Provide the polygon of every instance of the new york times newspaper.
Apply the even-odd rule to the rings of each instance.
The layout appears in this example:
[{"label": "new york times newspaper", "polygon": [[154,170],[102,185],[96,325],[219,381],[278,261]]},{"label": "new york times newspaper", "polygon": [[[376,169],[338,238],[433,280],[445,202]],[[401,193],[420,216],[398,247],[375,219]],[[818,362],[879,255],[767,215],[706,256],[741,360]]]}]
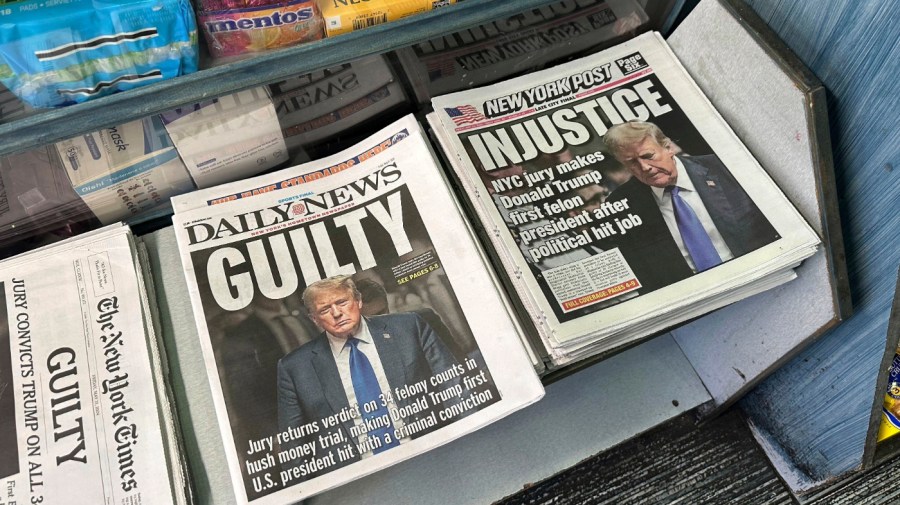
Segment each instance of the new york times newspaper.
[{"label": "new york times newspaper", "polygon": [[342,163],[329,159],[187,196],[175,202],[175,227],[213,391],[217,413],[236,496],[251,503],[290,503],[430,449],[489,423],[539,398],[543,391],[470,232],[415,120],[409,117],[363,141],[341,170],[333,169]]},{"label": "new york times newspaper", "polygon": [[565,362],[567,351],[607,338],[611,346],[696,315],[699,304],[723,304],[724,297],[792,265],[813,253],[819,240],[693,84],[657,34],[646,34],[598,54],[499,84],[435,98],[433,123],[460,179],[537,328],[554,357]]},{"label": "new york times newspaper", "polygon": [[142,301],[128,228],[118,227],[98,232],[0,263],[0,505],[49,503],[130,505],[141,503],[173,503],[182,500],[175,495],[169,478],[181,469],[168,467],[160,426],[164,422],[158,409]]}]

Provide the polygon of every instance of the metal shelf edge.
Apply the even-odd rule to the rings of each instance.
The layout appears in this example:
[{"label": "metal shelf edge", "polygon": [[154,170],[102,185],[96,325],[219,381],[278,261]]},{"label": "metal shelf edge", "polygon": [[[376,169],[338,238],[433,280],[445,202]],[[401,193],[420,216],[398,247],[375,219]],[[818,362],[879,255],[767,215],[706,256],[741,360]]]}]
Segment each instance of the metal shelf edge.
[{"label": "metal shelf edge", "polygon": [[287,78],[359,58],[401,48],[414,43],[457,31],[500,18],[508,17],[524,10],[548,4],[550,0],[521,0],[514,2],[491,0],[467,0],[461,3],[360,31],[259,55],[248,59],[203,70],[151,85],[111,95],[77,105],[44,111],[23,119],[0,125],[0,156],[25,150],[144,117],[177,107]]}]

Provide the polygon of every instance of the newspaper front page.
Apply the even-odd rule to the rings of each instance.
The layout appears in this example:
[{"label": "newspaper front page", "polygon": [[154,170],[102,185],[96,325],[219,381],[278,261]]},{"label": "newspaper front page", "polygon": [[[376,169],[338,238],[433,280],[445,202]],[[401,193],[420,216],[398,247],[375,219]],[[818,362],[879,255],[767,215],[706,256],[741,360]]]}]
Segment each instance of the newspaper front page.
[{"label": "newspaper front page", "polygon": [[699,91],[657,33],[644,35],[589,57],[498,84],[434,99],[433,125],[463,185],[551,355],[564,362],[567,352],[607,337],[612,342],[655,331],[698,313],[694,309],[702,305],[706,310],[734,300],[735,291],[777,272],[784,283],[786,270],[814,252],[819,240]]},{"label": "newspaper front page", "polygon": [[129,229],[122,227],[111,227],[0,263],[0,491],[0,505],[48,503],[131,505],[142,503],[173,503],[181,501],[169,477],[182,471],[168,465],[161,427],[164,422],[157,410],[156,388],[147,337],[144,308]]},{"label": "newspaper front page", "polygon": [[494,421],[538,399],[543,392],[511,319],[416,121],[410,116],[360,143],[356,156],[338,163],[333,158],[176,198],[174,224],[194,309],[236,497],[250,503],[291,503],[430,449]]}]

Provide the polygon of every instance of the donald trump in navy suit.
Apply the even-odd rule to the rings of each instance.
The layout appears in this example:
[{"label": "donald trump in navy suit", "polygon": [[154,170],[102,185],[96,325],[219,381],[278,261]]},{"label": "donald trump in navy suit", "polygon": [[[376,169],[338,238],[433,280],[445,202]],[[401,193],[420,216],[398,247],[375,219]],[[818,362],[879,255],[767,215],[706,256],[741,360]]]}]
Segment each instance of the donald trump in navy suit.
[{"label": "donald trump in navy suit", "polygon": [[633,121],[611,127],[603,138],[608,150],[633,176],[610,194],[608,201],[627,201],[628,209],[642,219],[642,224],[613,239],[642,285],[641,293],[646,293],[673,283],[764,246],[778,239],[779,235],[727,168],[716,155],[688,156],[678,154],[675,145],[654,123]]},{"label": "donald trump in navy suit", "polygon": [[344,438],[355,446],[353,457],[336,463],[332,469],[389,449],[437,428],[437,426],[416,426],[416,421],[427,416],[428,412],[416,412],[413,416],[400,418],[389,414],[409,406],[414,398],[393,394],[399,388],[428,380],[435,375],[460,366],[431,327],[419,316],[411,312],[363,318],[361,314],[362,300],[353,280],[348,276],[336,276],[310,284],[303,293],[303,300],[311,318],[323,331],[319,336],[285,356],[278,362],[277,379],[279,429],[283,432],[313,422],[322,424],[322,419],[345,412],[339,424]]}]

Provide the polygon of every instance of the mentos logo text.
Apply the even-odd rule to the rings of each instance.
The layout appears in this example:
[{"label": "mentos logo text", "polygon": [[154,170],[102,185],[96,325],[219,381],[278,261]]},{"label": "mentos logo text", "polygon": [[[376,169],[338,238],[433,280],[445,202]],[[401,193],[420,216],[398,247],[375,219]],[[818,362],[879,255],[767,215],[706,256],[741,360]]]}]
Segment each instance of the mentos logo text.
[{"label": "mentos logo text", "polygon": [[224,19],[205,21],[206,30],[210,33],[229,32],[256,29],[277,26],[289,25],[308,20],[313,17],[313,8],[304,8],[296,11],[279,12],[277,11],[265,16],[241,18],[235,19]]}]

